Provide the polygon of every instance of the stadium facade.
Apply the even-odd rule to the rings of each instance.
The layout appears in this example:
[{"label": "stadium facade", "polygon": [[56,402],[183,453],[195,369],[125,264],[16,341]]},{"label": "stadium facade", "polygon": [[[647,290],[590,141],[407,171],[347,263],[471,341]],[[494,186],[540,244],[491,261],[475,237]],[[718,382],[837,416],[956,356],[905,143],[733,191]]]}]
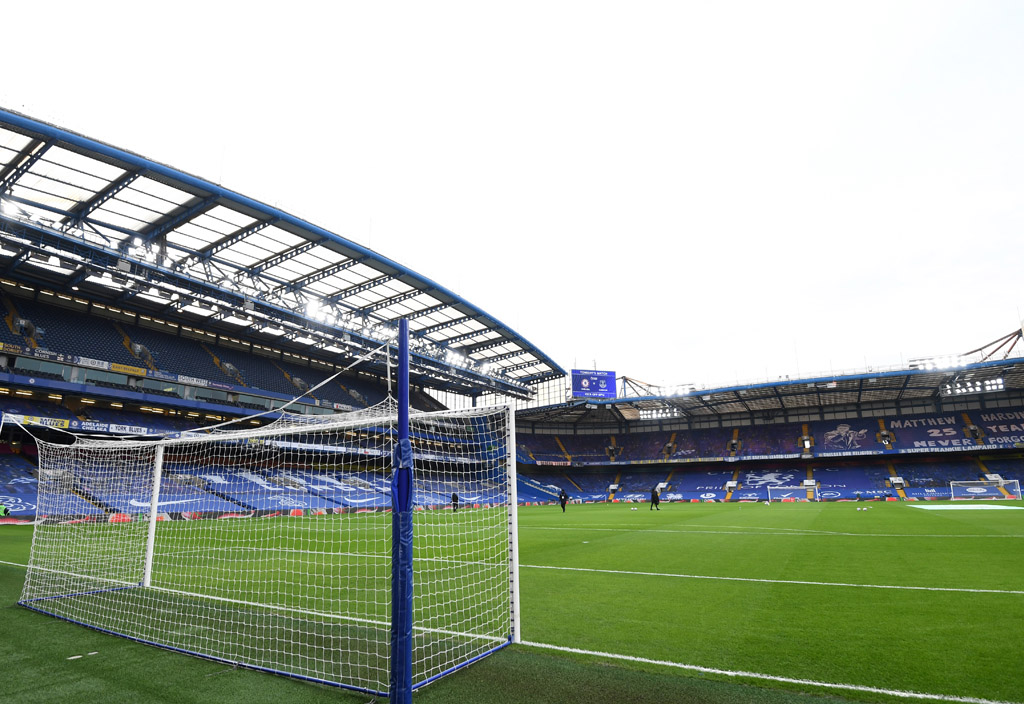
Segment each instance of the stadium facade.
[{"label": "stadium facade", "polygon": [[[552,501],[560,488],[581,500],[643,500],[658,486],[666,499],[683,501],[764,500],[772,486],[797,488],[787,500],[950,497],[950,480],[1020,479],[1024,455],[1024,371],[1019,330],[959,357],[913,360],[906,368],[870,369],[839,375],[718,387],[653,388],[622,376],[615,398],[575,398],[565,371],[537,346],[443,285],[339,235],[185,172],[17,113],[0,110],[0,388],[6,417],[49,439],[64,433],[139,436],[182,431],[239,418],[256,426],[276,417],[273,410],[298,397],[289,410],[307,414],[330,414],[369,407],[387,397],[396,321],[410,320],[413,407],[424,410],[505,402],[515,405],[522,501]],[[0,492],[16,517],[35,514],[32,435],[8,423],[0,436]],[[1006,497],[998,488],[974,496]]]}]

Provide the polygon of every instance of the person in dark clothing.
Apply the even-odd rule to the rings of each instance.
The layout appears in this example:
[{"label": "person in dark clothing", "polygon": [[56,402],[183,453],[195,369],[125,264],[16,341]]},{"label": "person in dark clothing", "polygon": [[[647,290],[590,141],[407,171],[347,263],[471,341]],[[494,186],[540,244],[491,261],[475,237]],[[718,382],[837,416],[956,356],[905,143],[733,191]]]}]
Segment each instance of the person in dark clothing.
[{"label": "person in dark clothing", "polygon": [[459,507],[459,497],[457,493],[453,493],[451,498],[452,508],[453,506],[453,511],[457,511]]},{"label": "person in dark clothing", "polygon": [[567,502],[569,498],[563,488],[559,494],[558,499],[562,509],[563,513],[565,512]]},{"label": "person in dark clothing", "polygon": [[651,510],[660,510],[659,503],[660,505],[660,495],[656,487],[651,490]]}]

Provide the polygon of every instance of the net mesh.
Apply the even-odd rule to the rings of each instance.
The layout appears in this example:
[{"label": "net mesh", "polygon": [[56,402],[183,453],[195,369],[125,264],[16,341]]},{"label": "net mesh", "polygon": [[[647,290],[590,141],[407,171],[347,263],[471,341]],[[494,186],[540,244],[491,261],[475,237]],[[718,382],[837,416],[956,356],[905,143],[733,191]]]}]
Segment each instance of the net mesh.
[{"label": "net mesh", "polygon": [[984,498],[1020,498],[1019,484],[1018,480],[973,480],[971,481],[950,481],[951,499],[956,500],[964,500]]},{"label": "net mesh", "polygon": [[[154,442],[78,438],[66,445],[39,442],[39,517],[21,603],[34,609],[112,633],[214,659],[380,694],[388,692],[391,612],[391,533],[390,494],[397,405],[391,399],[369,410],[328,416],[285,415],[265,427],[184,434]],[[514,480],[507,408],[410,415],[414,465],[414,684],[421,684],[510,641],[512,634],[510,482]]]}]

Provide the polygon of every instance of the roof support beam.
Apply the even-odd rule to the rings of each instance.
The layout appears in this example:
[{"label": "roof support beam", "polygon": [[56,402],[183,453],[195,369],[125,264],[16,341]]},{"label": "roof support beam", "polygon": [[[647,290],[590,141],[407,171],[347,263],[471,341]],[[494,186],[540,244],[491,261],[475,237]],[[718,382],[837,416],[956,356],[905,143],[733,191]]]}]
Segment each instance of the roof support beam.
[{"label": "roof support beam", "polygon": [[17,180],[35,165],[50,148],[51,143],[45,143],[34,139],[19,155],[22,160],[20,164],[12,169],[9,166],[0,177],[0,193],[8,192],[12,189]]},{"label": "roof support beam", "polygon": [[278,254],[258,262],[250,267],[250,271],[253,276],[257,276],[266,270],[298,256],[314,247],[318,246],[320,242],[311,240]]},{"label": "roof support beam", "polygon": [[278,221],[275,217],[269,220],[257,222],[247,227],[241,228],[217,241],[211,244],[207,247],[196,254],[200,261],[206,261],[210,259],[219,252],[272,225]]},{"label": "roof support beam", "polygon": [[536,360],[532,360],[534,361],[524,362],[506,367],[502,367],[500,371],[508,373],[528,368],[536,365],[541,363]]},{"label": "roof support beam", "polygon": [[412,313],[407,316],[410,320],[429,315],[452,307],[452,304],[448,303],[440,303],[431,307]]},{"label": "roof support beam", "polygon": [[478,316],[462,316],[464,317],[454,319],[418,330],[417,333],[422,336],[431,334],[450,327],[467,322],[471,320],[475,320]]},{"label": "roof support beam", "polygon": [[346,270],[369,259],[369,255],[364,257],[355,258],[340,262],[297,279],[281,286],[273,290],[272,293],[287,292],[295,292],[307,285],[324,279]]},{"label": "roof support beam", "polygon": [[61,224],[65,227],[80,227],[82,223],[89,215],[145,174],[148,170],[142,170],[125,174],[122,178],[108,185],[106,189],[96,194],[90,200],[83,202],[79,207],[71,209],[73,214],[63,219]]},{"label": "roof support beam", "polygon": [[[485,358],[479,360],[480,362],[489,363],[500,361],[517,357],[527,352],[522,349]],[[464,353],[466,348],[463,347]]]},{"label": "roof support beam", "polygon": [[325,299],[325,302],[333,304],[337,303],[346,298],[371,289],[394,278],[391,274],[384,274],[368,280],[361,284],[340,291]]},{"label": "roof support beam", "polygon": [[19,252],[16,256],[13,257],[6,268],[5,273],[10,274],[29,258],[31,254],[31,249],[25,248]]},{"label": "roof support beam", "polygon": [[385,299],[364,308],[355,311],[356,314],[364,316],[412,298],[423,293],[428,293],[434,289],[434,287],[430,287],[425,289],[414,289],[390,298]]},{"label": "roof support beam", "polygon": [[467,333],[440,341],[438,341],[445,345],[450,346],[471,338],[486,334],[490,332],[487,328]]},{"label": "roof support beam", "polygon": [[[161,237],[213,208],[219,199],[219,195],[211,195],[204,198],[196,197],[182,205],[179,212],[139,230],[138,235],[142,240],[142,244],[146,244]],[[131,240],[126,240],[121,248],[125,249],[131,244]]]},{"label": "roof support beam", "polygon": [[[463,347],[463,352],[468,355],[474,354],[501,346],[505,344],[514,343],[514,341],[504,337],[499,338]],[[490,359],[506,358],[523,353],[523,349],[496,357]]]}]

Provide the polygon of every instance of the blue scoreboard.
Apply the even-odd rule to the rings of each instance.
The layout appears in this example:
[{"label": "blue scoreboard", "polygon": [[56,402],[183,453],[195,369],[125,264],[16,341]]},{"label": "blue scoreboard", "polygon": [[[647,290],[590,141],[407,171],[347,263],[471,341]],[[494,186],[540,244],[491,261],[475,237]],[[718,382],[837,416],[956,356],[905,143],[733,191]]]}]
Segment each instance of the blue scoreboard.
[{"label": "blue scoreboard", "polygon": [[572,383],[572,397],[579,398],[612,399],[616,398],[616,373],[612,371],[578,370],[574,369],[571,373]]}]

